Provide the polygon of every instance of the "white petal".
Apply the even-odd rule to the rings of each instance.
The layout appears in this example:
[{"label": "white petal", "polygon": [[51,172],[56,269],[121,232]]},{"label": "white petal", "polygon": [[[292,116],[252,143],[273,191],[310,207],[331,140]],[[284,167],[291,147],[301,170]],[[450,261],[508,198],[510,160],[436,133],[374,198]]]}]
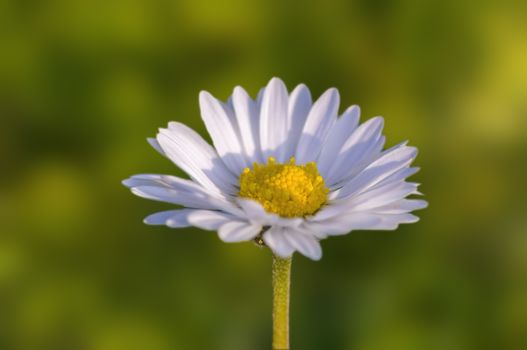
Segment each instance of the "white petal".
[{"label": "white petal", "polygon": [[296,159],[298,164],[304,164],[310,161],[315,161],[317,158],[329,132],[336,120],[339,104],[339,97],[338,90],[333,88],[326,91],[314,104],[310,111],[304,126],[296,151]]},{"label": "white petal", "polygon": [[345,184],[339,191],[338,197],[341,198],[353,195],[361,191],[364,191],[403,168],[408,167],[417,154],[417,148],[401,145],[384,152],[382,156],[372,163],[365,169]]},{"label": "white petal", "polygon": [[244,214],[239,208],[220,194],[208,191],[201,186],[192,181],[168,175],[146,174],[135,175],[130,178],[123,181],[123,184],[131,188],[132,193],[144,198],[181,205],[193,208],[214,209],[226,211],[235,215]]},{"label": "white petal", "polygon": [[364,212],[366,213],[352,213],[332,218],[322,222],[306,223],[305,228],[311,231],[315,231],[317,230],[328,235],[342,235],[354,230],[393,230],[397,228],[399,224],[417,222],[419,218],[409,213],[399,214],[381,214]]},{"label": "white petal", "polygon": [[232,97],[233,106],[237,121],[243,146],[246,154],[251,163],[255,161],[261,162],[260,140],[259,129],[259,110],[255,102],[250,97],[244,89],[238,86],[234,89]]},{"label": "white petal", "polygon": [[300,84],[290,94],[288,105],[288,132],[285,162],[295,155],[296,148],[300,138],[308,115],[312,105],[311,94],[309,90],[304,84]]},{"label": "white petal", "polygon": [[375,230],[393,230],[397,229],[400,224],[409,223],[414,223],[420,220],[418,217],[413,214],[407,213],[405,214],[398,214],[392,215],[380,214],[382,215],[381,219],[381,223],[372,229]]},{"label": "white petal", "polygon": [[225,223],[236,220],[236,216],[221,212],[217,211],[203,210],[194,210],[188,217],[188,222],[194,226],[198,227],[205,230],[216,230]]},{"label": "white petal", "polygon": [[271,225],[283,227],[297,227],[302,223],[303,219],[301,218],[285,218],[275,214],[267,212],[259,203],[253,200],[248,199],[244,198],[237,198],[236,201],[246,214],[246,218],[252,222],[257,223],[263,226],[271,226]]},{"label": "white petal", "polygon": [[166,157],[166,155],[162,148],[159,144],[156,138],[147,138],[148,143],[157,151],[162,155]]},{"label": "white petal", "polygon": [[376,155],[382,148],[384,139],[380,135],[383,124],[383,120],[380,116],[369,120],[358,127],[345,142],[339,152],[333,160],[333,164],[330,168],[325,179],[326,185],[332,186],[340,182],[346,177],[350,176],[357,173],[365,167],[369,162],[373,161]]},{"label": "white petal", "polygon": [[292,229],[287,229],[284,233],[286,239],[292,247],[298,251],[305,256],[313,260],[319,260],[322,256],[322,250],[319,241],[312,235],[308,233],[299,231]]},{"label": "white petal", "polygon": [[216,99],[208,92],[202,91],[199,96],[201,115],[209,134],[218,153],[229,170],[236,175],[240,174],[243,169],[247,164],[245,159],[241,142],[241,138],[234,119],[234,113],[230,113],[221,102]]},{"label": "white petal", "polygon": [[344,213],[349,211],[349,204],[346,202],[329,200],[324,206],[313,215],[307,218],[310,221],[321,221]]},{"label": "white petal", "polygon": [[259,113],[262,105],[263,97],[265,94],[266,88],[264,87],[260,89],[257,95],[256,101],[256,105]]},{"label": "white petal", "polygon": [[191,208],[210,209],[217,209],[221,203],[219,204],[210,197],[199,193],[193,193],[155,186],[138,186],[131,189],[132,193],[143,198],[175,204]]},{"label": "white petal", "polygon": [[261,232],[262,226],[250,224],[246,222],[233,221],[224,224],[218,229],[218,234],[221,239],[226,242],[237,242],[250,240],[257,236]]},{"label": "white petal", "polygon": [[[411,167],[407,168],[403,168],[390,175],[368,189],[373,189],[390,184],[400,183],[420,170],[420,167]],[[336,191],[331,191],[328,195],[328,200],[334,203],[341,201],[341,194],[339,190],[334,190]]]},{"label": "white petal", "polygon": [[350,205],[350,210],[357,211],[363,211],[387,205],[404,198],[411,194],[415,194],[418,184],[405,182],[393,183],[371,189],[357,196],[351,198],[348,202]]},{"label": "white petal", "polygon": [[238,191],[234,188],[238,181],[236,177],[229,172],[212,147],[203,140],[196,132],[182,124],[172,122],[169,129],[160,129],[157,139],[166,155],[179,167],[189,175],[194,180],[209,190],[221,193],[235,194]]},{"label": "white petal", "polygon": [[188,215],[194,210],[190,209],[180,209],[178,210],[172,210],[155,213],[148,216],[144,219],[144,223],[150,225],[166,225],[174,228],[181,227],[187,227],[191,225],[187,220]]},{"label": "white petal", "polygon": [[317,232],[328,235],[341,235],[346,234],[353,230],[371,229],[380,224],[382,220],[378,215],[374,215],[370,213],[351,213],[331,218],[326,220],[314,222],[306,222],[304,227],[310,231]]},{"label": "white petal", "polygon": [[419,171],[421,169],[418,167],[411,167],[409,168],[404,168],[399,170],[393,174],[389,176],[373,186],[372,185],[372,189],[378,187],[387,185],[391,183],[397,183],[401,182],[412,175]]},{"label": "white petal", "polygon": [[266,161],[269,156],[274,156],[278,162],[284,162],[285,154],[285,143],[287,136],[288,95],[286,86],[279,78],[272,78],[268,84],[263,97],[260,113],[260,139],[263,156]]},{"label": "white petal", "polygon": [[156,185],[160,185],[160,183],[162,183],[161,179],[161,175],[153,174],[141,174],[139,175],[135,175],[129,178],[122,181],[123,185],[130,188],[134,187],[143,186]]},{"label": "white petal", "polygon": [[403,168],[366,190],[355,195],[351,195],[343,199],[329,199],[328,203],[314,215],[307,218],[311,222],[321,222],[346,213],[359,213],[368,212],[392,214],[400,214],[427,207],[428,203],[422,200],[405,199],[406,196],[413,194],[421,194],[416,190],[419,184],[405,182],[403,181],[406,176],[415,173],[418,168]]},{"label": "white petal", "polygon": [[146,224],[151,225],[165,225],[167,220],[178,212],[178,210],[167,210],[169,211],[164,211],[155,213],[148,216],[144,218],[143,222]]},{"label": "white petal", "polygon": [[189,192],[196,192],[214,196],[217,198],[225,198],[221,195],[214,192],[208,192],[201,186],[193,181],[170,175],[152,174],[137,174],[121,182],[125,185],[130,188],[142,186],[155,186],[178,190]]},{"label": "white petal", "polygon": [[177,215],[172,217],[167,220],[166,225],[167,226],[171,228],[182,228],[187,227],[190,225],[187,219],[188,218],[188,214],[189,213],[185,214],[181,213],[183,214]]},{"label": "white petal", "polygon": [[376,208],[375,211],[376,213],[389,214],[402,214],[407,213],[412,211],[427,208],[428,204],[425,200],[409,199],[403,199],[398,201],[397,201],[381,207]]},{"label": "white petal", "polygon": [[348,108],[336,122],[330,131],[327,139],[323,146],[317,162],[317,167],[321,175],[325,178],[327,178],[329,174],[329,170],[335,161],[335,159],[344,143],[350,136],[356,128],[358,124],[360,116],[360,108],[355,105]]},{"label": "white petal", "polygon": [[273,252],[275,254],[283,258],[286,258],[292,255],[295,249],[288,241],[285,237],[285,228],[281,227],[272,227],[265,231],[262,237],[265,243]]}]

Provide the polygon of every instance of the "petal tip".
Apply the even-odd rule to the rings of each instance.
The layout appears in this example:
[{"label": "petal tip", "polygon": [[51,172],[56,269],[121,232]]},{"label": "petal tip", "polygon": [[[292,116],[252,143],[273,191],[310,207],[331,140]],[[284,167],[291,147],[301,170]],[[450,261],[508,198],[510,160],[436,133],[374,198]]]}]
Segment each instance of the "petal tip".
[{"label": "petal tip", "polygon": [[150,216],[148,216],[146,217],[142,220],[143,224],[150,225],[150,226],[155,225],[160,225],[158,224],[153,223],[150,219]]},{"label": "petal tip", "polygon": [[314,261],[320,261],[322,257],[322,253],[319,254],[311,256],[309,256],[310,259]]},{"label": "petal tip", "polygon": [[287,92],[287,88],[283,80],[277,77],[272,77],[267,85],[266,89],[271,89],[271,90],[275,89],[279,89],[281,90],[285,89]]},{"label": "petal tip", "polygon": [[199,100],[200,104],[202,104],[209,101],[214,98],[212,94],[205,90],[201,90],[199,93]]},{"label": "petal tip", "polygon": [[356,115],[360,116],[361,112],[361,107],[359,105],[355,104],[351,106],[350,105],[349,109],[352,114],[356,114]]},{"label": "petal tip", "polygon": [[242,96],[247,96],[248,94],[246,90],[241,86],[237,85],[239,86],[235,86],[233,90],[233,97]]},{"label": "petal tip", "polygon": [[269,84],[274,83],[282,83],[282,84],[284,83],[282,79],[276,76],[274,76],[270,79]]}]

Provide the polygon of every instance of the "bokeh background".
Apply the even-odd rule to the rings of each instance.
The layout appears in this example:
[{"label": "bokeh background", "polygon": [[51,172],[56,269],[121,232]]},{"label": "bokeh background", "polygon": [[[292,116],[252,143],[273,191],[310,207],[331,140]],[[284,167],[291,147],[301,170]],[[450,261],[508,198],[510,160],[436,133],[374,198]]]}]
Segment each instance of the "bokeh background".
[{"label": "bokeh background", "polygon": [[290,89],[304,81],[316,97],[331,85],[340,89],[342,105],[360,104],[364,120],[375,115],[385,115],[388,145],[407,139],[421,151],[415,164],[423,168],[415,177],[431,206],[418,213],[423,220],[391,232],[359,232],[323,241],[324,258],[318,263],[297,255],[293,267],[291,319],[293,349],[422,350],[527,349],[527,20],[527,3],[518,1],[342,1],[287,1],[51,0],[1,0],[0,13],[0,349],[135,350],[181,349],[250,350],[271,348],[271,255],[250,244],[224,244],[211,232],[144,226],[141,218],[171,206],[134,197],[119,182],[133,173],[182,173],[148,146],[145,139],[170,120],[182,121],[206,135],[198,110],[197,95],[202,88],[225,100],[237,84],[246,87],[253,96],[273,75],[282,77]]}]

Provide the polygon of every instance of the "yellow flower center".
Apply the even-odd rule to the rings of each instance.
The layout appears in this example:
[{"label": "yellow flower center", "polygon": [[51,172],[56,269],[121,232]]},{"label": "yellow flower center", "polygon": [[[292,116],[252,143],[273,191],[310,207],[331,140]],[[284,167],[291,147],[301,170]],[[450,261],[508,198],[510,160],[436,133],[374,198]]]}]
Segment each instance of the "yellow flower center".
[{"label": "yellow flower center", "polygon": [[240,189],[239,196],[257,201],[269,212],[275,213],[283,217],[300,217],[315,213],[325,202],[329,191],[314,162],[310,162],[305,165],[295,165],[295,160],[293,156],[288,164],[278,164],[273,157],[269,157],[267,164],[253,163],[253,169],[245,168],[240,175]]}]

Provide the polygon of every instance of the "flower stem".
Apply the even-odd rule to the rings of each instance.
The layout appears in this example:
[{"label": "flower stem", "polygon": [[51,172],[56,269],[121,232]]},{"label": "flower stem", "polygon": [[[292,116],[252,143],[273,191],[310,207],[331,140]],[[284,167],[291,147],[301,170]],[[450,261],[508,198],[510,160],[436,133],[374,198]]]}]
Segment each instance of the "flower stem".
[{"label": "flower stem", "polygon": [[273,254],[272,273],[273,297],[273,350],[289,350],[289,307],[290,285],[290,278],[292,257],[286,258],[281,258]]}]

